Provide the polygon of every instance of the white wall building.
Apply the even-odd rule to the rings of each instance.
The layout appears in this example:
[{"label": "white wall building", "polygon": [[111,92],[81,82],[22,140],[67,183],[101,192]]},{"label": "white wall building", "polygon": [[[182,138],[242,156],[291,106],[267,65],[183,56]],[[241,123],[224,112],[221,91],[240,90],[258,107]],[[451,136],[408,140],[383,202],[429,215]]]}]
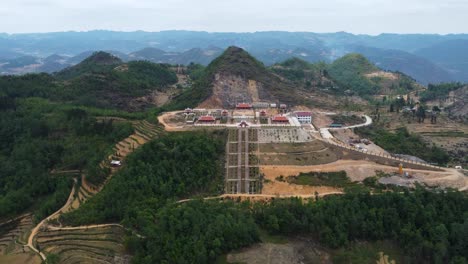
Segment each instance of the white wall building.
[{"label": "white wall building", "polygon": [[299,111],[301,112],[295,112],[295,114],[298,120],[301,124],[311,124],[312,120],[312,116],[311,112],[303,111]]}]

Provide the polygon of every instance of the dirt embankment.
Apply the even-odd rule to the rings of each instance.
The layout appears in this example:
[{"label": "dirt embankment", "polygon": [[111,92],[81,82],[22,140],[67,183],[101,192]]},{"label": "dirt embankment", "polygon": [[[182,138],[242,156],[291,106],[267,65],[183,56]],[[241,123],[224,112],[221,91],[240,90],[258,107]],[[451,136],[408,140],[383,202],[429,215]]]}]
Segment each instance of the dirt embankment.
[{"label": "dirt embankment", "polygon": [[[299,193],[308,192],[319,192],[330,191],[336,188],[328,187],[324,187],[306,186],[302,187],[284,182],[279,182],[274,179],[279,176],[294,176],[300,173],[315,172],[321,172],[346,171],[348,177],[353,181],[361,181],[369,177],[375,176],[377,171],[381,171],[385,173],[392,174],[398,173],[398,168],[379,164],[373,162],[362,160],[341,160],[328,164],[309,166],[262,166],[261,171],[270,182],[264,185],[264,192],[283,194],[299,192]],[[432,171],[408,169],[403,169],[413,177],[409,179],[402,179],[400,180],[413,182],[417,181],[431,186],[438,186],[446,188],[452,188],[460,190],[464,190],[468,189],[468,177],[464,176],[462,172],[452,169],[446,169],[442,171]],[[315,189],[317,188],[327,188],[325,189]]]}]

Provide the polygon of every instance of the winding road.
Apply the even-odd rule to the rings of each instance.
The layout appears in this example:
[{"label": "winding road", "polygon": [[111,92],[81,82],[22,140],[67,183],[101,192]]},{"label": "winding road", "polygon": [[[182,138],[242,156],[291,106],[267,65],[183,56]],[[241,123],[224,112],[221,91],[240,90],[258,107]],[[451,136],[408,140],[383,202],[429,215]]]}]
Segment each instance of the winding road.
[{"label": "winding road", "polygon": [[35,226],[31,232],[30,237],[29,235],[27,246],[32,250],[39,254],[42,259],[43,260],[47,259],[46,258],[45,254],[39,251],[34,245],[34,238],[40,230],[43,225],[48,221],[54,218],[60,214],[63,211],[70,207],[73,202],[74,198],[74,195],[76,188],[77,181],[75,177],[74,179],[74,183],[71,191],[67,201],[61,208],[41,221],[39,224]]},{"label": "winding road", "polygon": [[363,127],[371,125],[373,121],[371,120],[373,119],[366,115],[363,115],[363,117],[367,120],[363,123],[359,124],[350,126],[346,126],[337,128],[329,128],[331,127],[320,128],[320,133],[323,139],[330,139],[334,138],[332,134],[331,135],[330,130],[352,129],[355,128]]}]

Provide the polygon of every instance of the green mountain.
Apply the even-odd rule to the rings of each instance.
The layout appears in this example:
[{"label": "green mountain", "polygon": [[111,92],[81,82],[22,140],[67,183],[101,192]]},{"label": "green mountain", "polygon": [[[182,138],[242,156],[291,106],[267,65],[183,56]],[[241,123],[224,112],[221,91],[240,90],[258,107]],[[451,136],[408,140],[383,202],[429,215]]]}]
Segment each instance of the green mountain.
[{"label": "green mountain", "polygon": [[177,82],[177,76],[168,65],[156,64],[145,61],[135,61],[124,63],[116,57],[108,53],[102,52],[97,52],[83,61],[83,62],[52,75],[44,74],[31,74],[23,76],[5,76],[0,78],[0,84],[4,87],[3,92],[10,96],[21,97],[37,96],[54,100],[71,102],[75,104],[105,108],[117,108],[127,110],[137,110],[150,104],[143,102],[134,102],[137,98],[149,95],[153,91],[163,91],[169,86]]},{"label": "green mountain", "polygon": [[227,49],[207,66],[201,76],[195,83],[191,89],[186,91],[176,98],[174,104],[179,107],[186,106],[195,106],[201,103],[202,107],[232,107],[238,102],[278,101],[290,104],[300,104],[303,100],[296,95],[296,91],[290,82],[283,80],[274,74],[247,52],[241,48],[232,46]]},{"label": "green mountain", "polygon": [[401,73],[387,72],[383,71],[370,62],[362,55],[353,53],[346,55],[341,58],[336,60],[327,67],[327,72],[330,78],[336,82],[338,91],[357,94],[363,97],[367,98],[374,95],[384,95],[394,93],[405,93],[418,87],[417,83],[411,78]]},{"label": "green mountain", "polygon": [[96,52],[78,64],[71,67],[64,69],[55,75],[60,79],[71,79],[79,76],[85,74],[97,73],[108,72],[118,65],[124,63],[119,58],[108,53],[100,51],[101,52]]}]

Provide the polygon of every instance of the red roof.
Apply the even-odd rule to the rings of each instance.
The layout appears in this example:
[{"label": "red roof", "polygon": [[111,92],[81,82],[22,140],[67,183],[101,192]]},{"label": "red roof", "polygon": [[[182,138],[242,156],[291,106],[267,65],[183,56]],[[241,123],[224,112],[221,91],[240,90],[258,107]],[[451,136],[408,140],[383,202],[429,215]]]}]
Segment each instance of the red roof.
[{"label": "red roof", "polygon": [[238,103],[236,107],[237,108],[252,108],[252,105],[251,104],[243,103]]},{"label": "red roof", "polygon": [[198,121],[207,122],[211,122],[215,121],[215,118],[212,116],[201,116],[198,120]]},{"label": "red roof", "polygon": [[300,112],[296,112],[296,115],[299,117],[307,117],[312,116],[311,112],[302,111]]},{"label": "red roof", "polygon": [[272,121],[275,122],[289,122],[288,118],[284,116],[276,116],[274,117],[273,117]]}]

